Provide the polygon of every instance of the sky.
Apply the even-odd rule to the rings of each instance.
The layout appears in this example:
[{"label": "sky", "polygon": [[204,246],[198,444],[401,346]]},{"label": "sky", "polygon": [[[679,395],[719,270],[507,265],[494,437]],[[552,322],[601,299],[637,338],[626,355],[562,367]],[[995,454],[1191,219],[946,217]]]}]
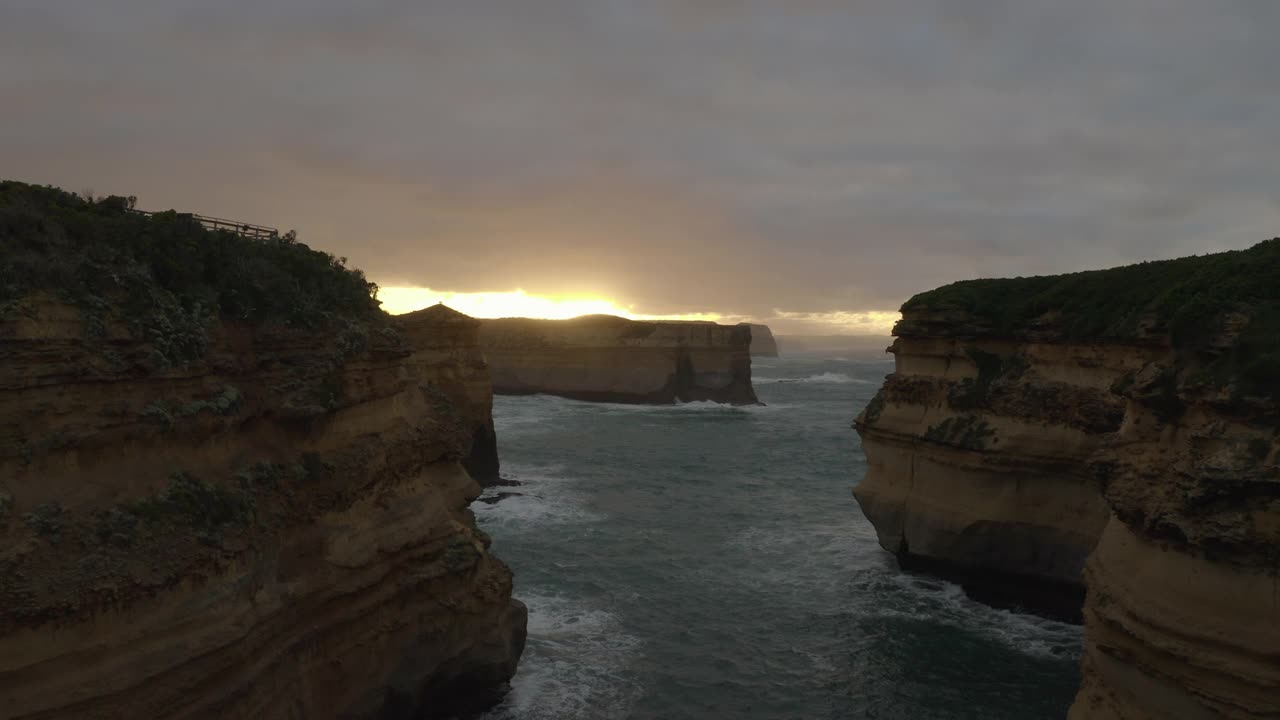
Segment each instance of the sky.
[{"label": "sky", "polygon": [[365,0],[2,0],[0,9],[0,177],[137,197],[143,209],[174,208],[297,230],[301,241],[345,257],[384,287],[388,307],[450,299],[459,306],[565,310],[592,303],[638,316],[756,319],[783,333],[886,332],[902,302],[915,293],[961,279],[1065,272],[1249,246],[1280,233],[1280,6],[1275,0],[743,0]]}]

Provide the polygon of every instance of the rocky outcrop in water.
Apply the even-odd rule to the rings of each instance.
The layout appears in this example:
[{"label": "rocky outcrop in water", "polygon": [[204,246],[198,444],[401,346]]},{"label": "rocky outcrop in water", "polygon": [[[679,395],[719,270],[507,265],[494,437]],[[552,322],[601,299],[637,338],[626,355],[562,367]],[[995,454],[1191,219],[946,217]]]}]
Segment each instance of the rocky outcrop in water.
[{"label": "rocky outcrop in water", "polygon": [[779,357],[779,346],[769,327],[765,325],[752,323],[747,325],[751,328],[751,356],[756,357]]},{"label": "rocky outcrop in water", "polygon": [[[488,698],[511,676],[524,644],[525,608],[511,597],[511,572],[491,551],[468,506],[481,490],[463,464],[476,461],[478,428],[490,428],[488,382],[473,320],[439,307],[394,320],[377,311],[359,275],[287,238],[251,246],[229,234],[207,233],[163,217],[141,218],[52,191],[4,186],[0,199],[0,247],[29,270],[0,295],[0,704],[6,718],[329,718],[416,717]],[[60,294],[39,289],[64,268],[76,269]],[[343,293],[353,291],[343,304],[305,306]]]},{"label": "rocky outcrop in water", "polygon": [[1280,583],[1280,471],[1277,467],[1277,335],[1280,239],[1243,251],[1059,277],[959,283],[911,299],[895,332],[896,370],[857,421],[870,469],[854,493],[885,547],[911,564],[957,577],[979,596],[1066,613],[1074,609],[1086,587],[1084,679],[1071,718],[1259,718],[1280,716],[1280,620],[1275,599]]},{"label": "rocky outcrop in water", "polygon": [[747,325],[727,326],[706,322],[640,322],[603,314],[565,320],[510,318],[483,321],[479,338],[493,377],[494,392],[501,394],[529,394],[542,393],[589,401],[653,404],[707,400],[735,404],[753,404],[758,402],[751,384],[751,330]]}]

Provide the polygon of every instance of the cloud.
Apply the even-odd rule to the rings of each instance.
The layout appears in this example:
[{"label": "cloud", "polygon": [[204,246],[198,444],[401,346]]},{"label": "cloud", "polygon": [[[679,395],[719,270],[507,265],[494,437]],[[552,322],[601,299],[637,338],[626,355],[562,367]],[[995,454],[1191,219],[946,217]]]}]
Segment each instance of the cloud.
[{"label": "cloud", "polygon": [[586,0],[340,3],[330,0],[204,3],[193,0],[20,0],[0,6],[0,97],[6,98],[6,121],[0,125],[0,168],[7,177],[139,196],[147,208],[176,207],[297,229],[305,241],[349,258],[384,285],[606,297],[645,314],[714,312],[792,322],[894,309],[914,293],[961,278],[1058,272],[1251,245],[1280,229],[1280,150],[1273,119],[1280,115],[1280,46],[1269,36],[1280,20],[1280,4],[1264,0],[1207,4],[1196,0],[1012,0],[860,2],[834,0],[602,2]]}]

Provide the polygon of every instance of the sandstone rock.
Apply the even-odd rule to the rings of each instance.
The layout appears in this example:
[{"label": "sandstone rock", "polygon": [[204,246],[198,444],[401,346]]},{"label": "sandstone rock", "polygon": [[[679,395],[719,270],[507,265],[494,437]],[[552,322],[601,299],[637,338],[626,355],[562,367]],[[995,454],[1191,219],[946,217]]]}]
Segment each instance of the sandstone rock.
[{"label": "sandstone rock", "polygon": [[335,336],[275,326],[217,325],[203,359],[163,370],[147,365],[148,343],[107,327],[107,339],[87,341],[73,308],[45,302],[8,317],[0,334],[0,479],[12,506],[0,528],[0,703],[6,718],[163,718],[410,717],[503,682],[513,673],[524,642],[525,610],[511,595],[511,573],[491,552],[468,507],[480,489],[463,464],[496,466],[496,457],[474,440],[492,434],[488,377],[476,339],[476,322],[445,309],[431,309],[370,330],[362,348]]},{"label": "sandstone rock", "polygon": [[753,404],[758,402],[751,384],[750,329],[746,326],[725,326],[707,322],[647,322],[597,314],[568,320],[546,320],[519,318],[484,320],[480,332],[480,341],[493,378],[494,391],[500,394],[528,394],[543,393],[587,401],[653,404],[707,400],[735,404]]},{"label": "sandstone rock", "polygon": [[1121,426],[1125,402],[1108,390],[1115,377],[1139,366],[1148,352],[1130,349],[903,334],[892,346],[897,365],[874,402],[856,421],[868,463],[868,473],[853,493],[876,529],[882,545],[910,564],[954,577],[976,596],[1000,605],[1019,605],[1057,616],[1078,619],[1083,596],[1082,569],[1107,520],[1108,511],[1086,463],[1105,435]]},{"label": "sandstone rock", "polygon": [[[1195,720],[1280,718],[1280,469],[1277,465],[1277,408],[1270,331],[1276,318],[1275,271],[1280,239],[1243,251],[1072,276],[961,283],[911,299],[895,332],[896,367],[879,394],[855,422],[867,455],[868,473],[853,491],[884,545],[905,562],[958,577],[981,596],[995,588],[1009,602],[1065,613],[1078,608],[1083,588],[1086,637],[1082,686],[1069,715],[1075,720]],[[1112,289],[1128,304],[1110,308],[1098,289]],[[1219,276],[1232,278],[1238,299],[1224,294]],[[1045,310],[1046,300],[1021,303],[1032,294],[1065,307]]]},{"label": "sandstone rock", "polygon": [[409,337],[418,353],[429,357],[431,362],[454,362],[459,370],[450,401],[458,406],[471,427],[471,448],[462,465],[483,487],[498,482],[500,465],[492,416],[493,385],[483,356],[477,352],[480,321],[440,304],[425,309],[394,317],[395,322]]}]

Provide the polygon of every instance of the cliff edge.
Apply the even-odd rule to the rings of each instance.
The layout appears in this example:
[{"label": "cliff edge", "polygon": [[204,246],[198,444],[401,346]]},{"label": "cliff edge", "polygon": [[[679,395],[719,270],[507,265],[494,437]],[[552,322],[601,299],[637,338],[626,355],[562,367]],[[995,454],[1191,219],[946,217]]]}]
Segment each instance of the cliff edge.
[{"label": "cliff edge", "polygon": [[1262,718],[1280,715],[1280,619],[1275,600],[1280,583],[1280,470],[1277,466],[1277,425],[1280,421],[1280,245],[1280,238],[1240,251],[1061,276],[961,282],[916,296],[904,305],[893,348],[897,365],[877,397],[856,420],[870,468],[854,494],[885,546],[906,562],[955,576],[980,595],[1068,613],[1086,588],[1084,683],[1070,713],[1072,718]]},{"label": "cliff edge", "polygon": [[524,643],[525,609],[511,597],[511,577],[467,507],[480,488],[465,470],[485,411],[488,380],[473,321],[442,307],[394,320],[378,310],[372,284],[334,258],[286,238],[258,241],[203,230],[175,214],[135,215],[118,197],[92,204],[52,188],[0,184],[0,439],[0,703],[10,718],[345,717],[419,717],[491,698],[513,672]]},{"label": "cliff edge", "polygon": [[595,315],[566,320],[514,318],[483,320],[479,338],[493,377],[494,392],[501,394],[528,394],[543,393],[587,401],[650,404],[665,404],[705,400],[734,404],[754,404],[758,401],[751,383],[751,330],[747,325],[726,326],[708,322],[659,322],[637,321],[606,315]]},{"label": "cliff edge", "polygon": [[756,357],[779,357],[779,346],[770,328],[764,324],[746,323],[751,331],[751,356]]}]

